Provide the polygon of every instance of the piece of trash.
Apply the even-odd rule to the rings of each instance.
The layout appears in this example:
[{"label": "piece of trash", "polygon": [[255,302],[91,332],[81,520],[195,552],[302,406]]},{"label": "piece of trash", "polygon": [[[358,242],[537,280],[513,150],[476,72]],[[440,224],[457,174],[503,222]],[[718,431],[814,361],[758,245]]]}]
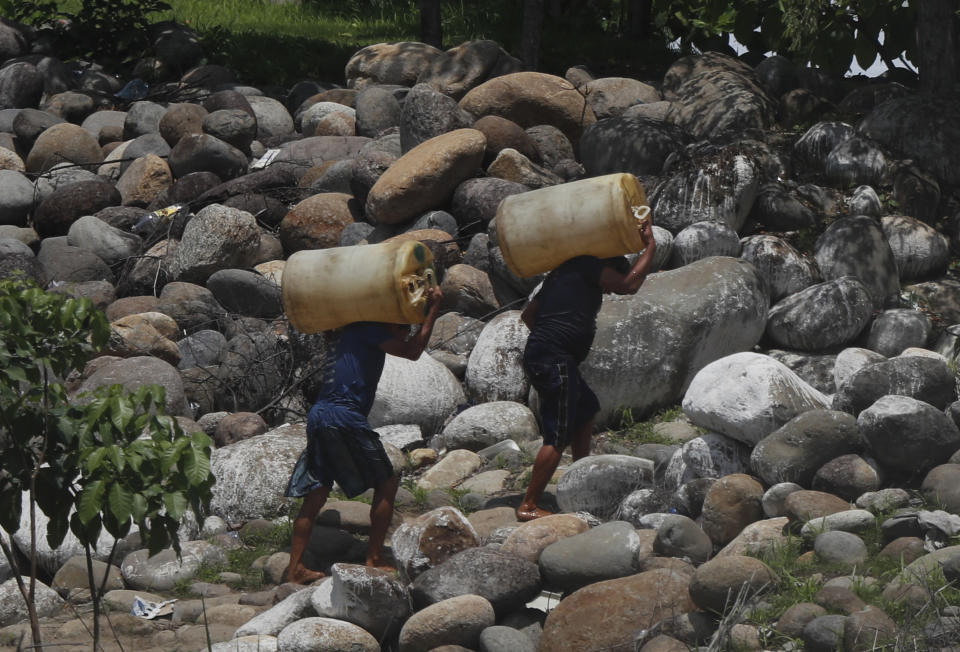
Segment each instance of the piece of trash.
[{"label": "piece of trash", "polygon": [[167,223],[182,210],[185,208],[185,204],[174,204],[169,206],[153,211],[142,216],[134,226],[131,231],[137,234],[142,234],[153,229],[160,224]]},{"label": "piece of trash", "polygon": [[260,169],[265,167],[274,161],[280,152],[280,149],[268,149],[264,154],[264,155],[250,165],[251,169]]},{"label": "piece of trash", "polygon": [[156,603],[145,600],[138,596],[134,596],[134,599],[131,611],[131,615],[145,619],[154,619],[160,616],[165,616],[173,613],[173,604],[178,600],[172,599]]},{"label": "piece of trash", "polygon": [[117,97],[126,100],[140,100],[146,97],[149,90],[149,85],[141,79],[137,78],[130,81],[119,91],[114,94]]}]

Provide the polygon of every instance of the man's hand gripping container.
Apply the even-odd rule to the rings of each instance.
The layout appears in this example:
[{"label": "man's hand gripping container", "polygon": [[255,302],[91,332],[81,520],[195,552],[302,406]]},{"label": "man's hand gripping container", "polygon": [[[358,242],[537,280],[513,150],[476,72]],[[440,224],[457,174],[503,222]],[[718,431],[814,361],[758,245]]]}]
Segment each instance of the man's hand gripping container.
[{"label": "man's hand gripping container", "polygon": [[373,321],[403,324],[422,323],[428,310],[426,304],[427,290],[436,284],[432,253],[424,244],[414,241],[373,244],[298,251],[288,258],[282,277],[282,294],[284,309],[292,325],[301,332],[310,333],[334,329],[356,321]]},{"label": "man's hand gripping container", "polygon": [[644,188],[633,174],[617,173],[558,185],[509,196],[500,203],[496,217],[496,231],[503,256],[510,269],[520,277],[530,277],[553,269],[574,256],[588,255],[604,258],[641,251],[647,246],[641,230],[645,221],[651,219]]}]

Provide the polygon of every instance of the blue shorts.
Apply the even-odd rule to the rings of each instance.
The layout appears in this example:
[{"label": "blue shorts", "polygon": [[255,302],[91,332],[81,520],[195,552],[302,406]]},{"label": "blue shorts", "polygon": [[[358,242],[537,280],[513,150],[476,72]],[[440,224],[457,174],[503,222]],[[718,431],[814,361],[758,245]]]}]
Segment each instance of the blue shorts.
[{"label": "blue shorts", "polygon": [[343,407],[320,401],[309,412],[307,426],[307,447],[298,460],[285,492],[286,497],[301,497],[322,486],[332,487],[335,481],[347,496],[352,498],[371,488],[377,487],[394,475],[394,470],[378,434],[370,428],[363,415]]},{"label": "blue shorts", "polygon": [[562,450],[568,445],[573,434],[585,426],[599,411],[599,401],[579,372],[577,361],[572,357],[562,357],[549,360],[532,359],[524,358],[524,368],[538,395],[544,445],[551,445]]}]

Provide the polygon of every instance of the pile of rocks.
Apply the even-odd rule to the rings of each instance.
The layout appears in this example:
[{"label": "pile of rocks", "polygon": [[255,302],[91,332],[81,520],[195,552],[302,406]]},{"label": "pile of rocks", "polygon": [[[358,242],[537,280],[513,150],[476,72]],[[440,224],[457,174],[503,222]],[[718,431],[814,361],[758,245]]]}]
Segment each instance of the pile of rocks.
[{"label": "pile of rocks", "polygon": [[[919,97],[898,83],[850,87],[774,56],[753,67],[718,52],[682,58],[652,83],[569,70],[565,78],[525,71],[494,42],[471,42],[445,52],[417,43],[368,46],[346,67],[346,87],[302,81],[280,100],[234,81],[229,70],[205,64],[131,102],[131,86],[94,67],[73,69],[42,49],[24,27],[0,20],[0,278],[21,271],[54,291],[88,297],[107,314],[112,330],[107,351],[70,382],[75,393],[112,383],[164,385],[168,412],[215,437],[213,515],[203,526],[184,524],[184,563],[145,556],[134,537],[122,544],[113,605],[128,611],[133,591],[168,590],[233,545],[225,526],[285,514],[284,483],[305,442],[302,423],[278,424],[307,409],[322,338],[295,333],[283,319],[280,291],[284,259],[295,251],[402,238],[428,242],[445,269],[443,310],[429,352],[416,362],[388,358],[371,415],[398,469],[416,469],[419,490],[459,489],[473,515],[445,506],[397,527],[391,538],[400,578],[353,566],[361,525],[330,522],[311,545],[314,565],[333,565],[330,579],[300,592],[223,600],[217,639],[236,637],[228,649],[379,649],[381,642],[416,651],[451,645],[488,650],[630,649],[660,631],[692,645],[710,638],[729,591],[769,586],[772,575],[746,548],[783,541],[783,527],[825,517],[806,531],[820,558],[857,559],[854,538],[877,513],[911,506],[891,485],[917,488],[944,513],[913,508],[882,524],[893,545],[919,563],[955,568],[957,547],[939,547],[958,531],[960,463],[953,324],[960,323],[960,284],[948,273],[960,168],[960,110],[954,102]],[[511,274],[498,247],[494,217],[500,200],[512,194],[610,172],[633,172],[647,187],[656,225],[657,270],[635,297],[606,297],[584,373],[602,401],[601,421],[610,422],[626,407],[636,416],[681,403],[688,420],[664,429],[675,445],[611,446],[566,468],[555,489],[556,506],[568,513],[519,526],[505,492],[539,437],[519,359],[527,332],[512,307],[538,283]],[[81,583],[55,579],[80,550],[74,540],[47,551],[40,536],[43,572],[58,591],[41,590],[44,614],[60,611],[63,598],[83,600]],[[897,635],[875,607],[856,608],[822,626],[856,650],[865,637]],[[23,618],[12,579],[2,586],[3,626]],[[523,606],[545,589],[563,595],[544,620]],[[921,600],[925,587],[906,576],[886,590]],[[791,620],[794,635],[822,615],[811,608]],[[178,634],[162,633],[152,646],[169,650]],[[185,634],[175,645],[205,647]],[[13,539],[27,550],[26,526]],[[759,634],[739,630],[749,646]],[[852,124],[822,117],[848,115]]]}]

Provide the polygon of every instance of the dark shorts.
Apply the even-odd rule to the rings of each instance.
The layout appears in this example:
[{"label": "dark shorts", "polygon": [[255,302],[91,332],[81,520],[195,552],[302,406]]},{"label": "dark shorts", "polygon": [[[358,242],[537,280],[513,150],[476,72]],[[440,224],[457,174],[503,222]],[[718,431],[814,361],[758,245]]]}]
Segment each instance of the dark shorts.
[{"label": "dark shorts", "polygon": [[307,425],[307,448],[301,455],[295,467],[285,492],[286,497],[301,497],[322,486],[332,487],[335,481],[347,496],[352,498],[371,488],[377,487],[394,475],[394,470],[378,434],[374,431],[357,423],[349,423],[352,419],[345,419],[338,413],[341,409],[317,404],[310,412]]},{"label": "dark shorts", "polygon": [[588,423],[597,413],[600,407],[597,397],[581,376],[576,360],[572,357],[549,360],[524,359],[524,366],[527,374],[538,395],[544,444],[554,446],[562,450],[569,444],[572,435]]}]

